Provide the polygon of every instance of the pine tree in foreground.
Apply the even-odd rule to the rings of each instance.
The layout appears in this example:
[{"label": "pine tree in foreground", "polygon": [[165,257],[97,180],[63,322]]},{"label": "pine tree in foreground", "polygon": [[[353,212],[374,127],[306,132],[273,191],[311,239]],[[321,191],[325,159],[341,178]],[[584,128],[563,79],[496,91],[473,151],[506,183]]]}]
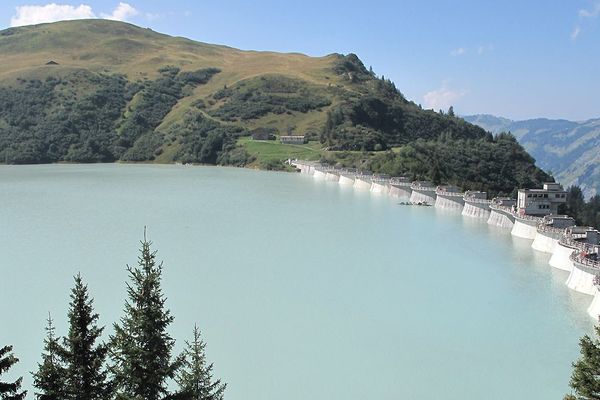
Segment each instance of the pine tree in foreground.
[{"label": "pine tree in foreground", "polygon": [[65,399],[65,395],[64,388],[65,384],[64,379],[64,368],[59,356],[60,346],[58,339],[55,334],[55,328],[50,314],[47,321],[46,336],[44,343],[44,349],[42,355],[42,363],[38,364],[38,368],[37,372],[33,373],[33,381],[34,387],[39,391],[35,393],[38,400],[61,400]]},{"label": "pine tree in foreground", "polygon": [[181,363],[181,358],[172,359],[171,353],[175,342],[167,332],[167,328],[174,321],[169,311],[165,306],[166,299],[161,290],[162,263],[157,265],[155,259],[157,253],[150,250],[151,244],[144,235],[137,268],[127,267],[131,283],[127,284],[128,299],[125,305],[124,314],[119,323],[114,325],[115,332],[111,339],[111,356],[114,362],[113,371],[117,393],[117,399],[131,399],[158,400],[168,397],[167,384],[175,375]]},{"label": "pine tree in foreground", "polygon": [[187,400],[223,400],[226,383],[221,383],[220,379],[214,380],[212,375],[213,363],[207,365],[206,361],[205,350],[206,344],[201,338],[200,331],[196,324],[193,333],[193,338],[192,342],[186,342],[186,348],[183,354],[184,358],[183,367],[179,372],[176,380],[179,385],[180,391],[179,398]]},{"label": "pine tree in foreground", "polygon": [[68,313],[69,327],[68,335],[64,338],[60,353],[62,360],[65,364],[64,387],[67,399],[80,400],[104,400],[110,398],[110,387],[107,377],[108,373],[105,366],[108,350],[106,344],[98,343],[104,328],[97,326],[99,315],[94,312],[93,300],[89,295],[88,287],[83,281],[80,274],[74,277],[75,284],[71,292],[71,300]]},{"label": "pine tree in foreground", "polygon": [[9,369],[19,361],[12,353],[13,346],[8,345],[0,348],[0,399],[5,400],[21,400],[25,398],[27,391],[21,391],[22,377],[13,382],[5,382],[1,380],[2,375],[6,373]]},{"label": "pine tree in foreground", "polygon": [[[580,339],[580,351],[581,355],[580,359],[573,363],[573,371],[570,382],[570,386],[575,390],[575,395],[569,395],[565,396],[564,400],[595,400],[600,399],[600,341],[597,339],[593,339],[586,335]],[[600,335],[600,325],[595,327],[596,335]]]}]

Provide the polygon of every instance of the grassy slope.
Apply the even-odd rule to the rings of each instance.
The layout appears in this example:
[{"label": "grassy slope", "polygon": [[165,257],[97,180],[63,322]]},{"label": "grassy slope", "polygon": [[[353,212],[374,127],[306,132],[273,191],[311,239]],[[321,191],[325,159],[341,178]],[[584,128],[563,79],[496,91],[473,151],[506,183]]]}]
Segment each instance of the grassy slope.
[{"label": "grassy slope", "polygon": [[[0,33],[0,52],[3,56],[0,65],[0,85],[13,86],[18,78],[43,80],[48,76],[66,76],[77,70],[125,74],[130,81],[156,78],[158,69],[166,65],[171,65],[190,71],[210,67],[220,68],[222,72],[213,77],[207,84],[197,87],[191,96],[182,98],[165,118],[158,129],[166,129],[181,118],[196,100],[204,99],[225,86],[231,86],[240,81],[266,74],[279,74],[309,82],[316,85],[345,85],[330,69],[338,56],[310,57],[302,54],[249,51],[244,51],[228,47],[197,42],[183,38],[173,37],[124,23],[104,20],[78,20],[8,29]],[[327,107],[322,110],[288,115],[268,115],[259,119],[246,122],[245,127],[272,126],[284,132],[292,126],[299,132],[319,129],[325,122]],[[169,155],[175,154],[177,142],[156,161],[171,162]],[[251,145],[248,150],[252,155],[262,158]],[[51,66],[44,65],[51,60],[60,64]],[[296,152],[292,151],[281,156],[292,156]]]}]

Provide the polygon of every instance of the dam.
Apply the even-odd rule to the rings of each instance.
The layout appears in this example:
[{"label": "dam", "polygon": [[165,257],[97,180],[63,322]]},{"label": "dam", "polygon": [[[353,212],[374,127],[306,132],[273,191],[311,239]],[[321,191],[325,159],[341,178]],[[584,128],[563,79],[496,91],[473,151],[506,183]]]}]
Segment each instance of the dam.
[{"label": "dam", "polygon": [[542,218],[536,229],[536,234],[534,240],[531,245],[533,249],[541,252],[553,254],[564,231],[569,227],[575,226],[575,220],[571,217],[564,215],[547,215]]},{"label": "dam", "polygon": [[354,184],[355,179],[356,175],[356,170],[352,169],[342,169],[339,173],[339,179],[338,181],[339,185],[344,186],[353,186]]},{"label": "dam", "polygon": [[389,185],[390,177],[386,175],[375,175],[372,177],[370,191],[372,194],[385,195],[389,194]]},{"label": "dam", "polygon": [[372,180],[372,173],[360,172],[355,175],[354,185],[353,183],[354,190],[355,189],[361,191],[369,191],[371,190]]},{"label": "dam", "polygon": [[464,193],[460,191],[459,187],[453,186],[437,186],[435,193],[436,194],[435,205],[436,208],[455,211],[462,212],[464,204]]},{"label": "dam", "polygon": [[463,196],[464,206],[461,212],[463,216],[473,218],[488,220],[491,212],[490,208],[491,200],[487,200],[487,193],[480,191],[466,191]]},{"label": "dam", "polygon": [[493,198],[489,205],[490,211],[490,215],[487,221],[487,224],[501,228],[508,229],[512,229],[514,225],[514,216],[513,209],[516,202],[515,200],[510,198],[505,197]]},{"label": "dam", "polygon": [[431,182],[427,181],[416,181],[411,183],[411,190],[410,203],[429,205],[434,205],[436,200],[436,187]]},{"label": "dam", "polygon": [[581,252],[591,245],[595,245],[600,243],[600,233],[592,227],[573,226],[565,229],[563,232],[556,245],[549,261],[549,266],[570,272],[573,270],[573,264],[570,258],[571,254],[576,251]]},{"label": "dam", "polygon": [[411,180],[407,177],[392,177],[388,183],[389,187],[388,194],[393,197],[403,199],[409,200],[411,196],[412,191],[411,186]]},{"label": "dam", "polygon": [[534,240],[537,234],[537,227],[541,223],[544,216],[553,214],[554,215],[558,214],[558,207],[566,203],[566,192],[559,183],[544,183],[543,189],[529,189],[523,188],[518,190],[517,203],[514,212],[514,225],[511,234],[514,236],[526,239]]}]

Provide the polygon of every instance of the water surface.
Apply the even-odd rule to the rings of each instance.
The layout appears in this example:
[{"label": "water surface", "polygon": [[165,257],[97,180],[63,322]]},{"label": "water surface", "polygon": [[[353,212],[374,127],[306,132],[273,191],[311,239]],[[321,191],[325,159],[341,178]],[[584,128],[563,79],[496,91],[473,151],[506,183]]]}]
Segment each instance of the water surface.
[{"label": "water surface", "polygon": [[567,274],[547,266],[548,256],[530,250],[530,242],[513,238],[505,231],[432,208],[399,206],[392,200],[299,175],[224,168],[134,165],[0,166],[0,316],[0,344],[13,343],[21,362],[15,372],[24,374],[27,387],[39,359],[47,314],[51,312],[61,335],[65,333],[67,303],[73,275],[80,271],[89,285],[106,331],[121,315],[125,293],[126,263],[134,264],[145,224],[164,264],[164,291],[176,320],[170,329],[180,348],[197,321],[203,332],[209,360],[215,362],[215,374],[228,382],[227,400],[298,399],[536,399],[562,398],[568,387],[572,361],[578,356],[578,338],[592,329],[585,310],[592,298],[569,291],[564,284]]}]

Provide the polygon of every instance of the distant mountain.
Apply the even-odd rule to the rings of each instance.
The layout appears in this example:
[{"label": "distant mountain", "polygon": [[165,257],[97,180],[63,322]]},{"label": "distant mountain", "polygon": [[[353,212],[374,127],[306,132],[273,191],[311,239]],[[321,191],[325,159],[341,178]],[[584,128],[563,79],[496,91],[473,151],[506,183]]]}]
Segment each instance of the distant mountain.
[{"label": "distant mountain", "polygon": [[575,184],[580,186],[587,197],[600,193],[600,118],[577,122],[559,119],[555,120],[542,118],[519,121],[483,114],[462,117],[467,121],[477,125],[493,133],[506,132],[510,131],[536,160],[538,165],[547,171],[551,171],[560,183],[567,186]]}]

